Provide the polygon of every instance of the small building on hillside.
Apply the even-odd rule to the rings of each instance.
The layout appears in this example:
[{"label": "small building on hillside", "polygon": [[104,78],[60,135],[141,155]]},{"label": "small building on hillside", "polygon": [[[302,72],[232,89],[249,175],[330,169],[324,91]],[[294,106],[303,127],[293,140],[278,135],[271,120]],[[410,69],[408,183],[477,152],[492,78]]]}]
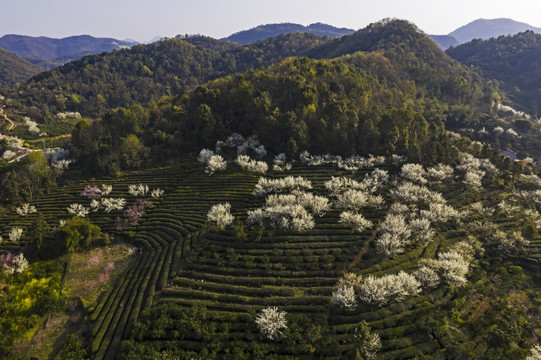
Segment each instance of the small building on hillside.
[{"label": "small building on hillside", "polygon": [[512,162],[516,161],[517,153],[507,148],[503,148],[505,149],[500,150],[500,152],[503,156],[509,158]]}]

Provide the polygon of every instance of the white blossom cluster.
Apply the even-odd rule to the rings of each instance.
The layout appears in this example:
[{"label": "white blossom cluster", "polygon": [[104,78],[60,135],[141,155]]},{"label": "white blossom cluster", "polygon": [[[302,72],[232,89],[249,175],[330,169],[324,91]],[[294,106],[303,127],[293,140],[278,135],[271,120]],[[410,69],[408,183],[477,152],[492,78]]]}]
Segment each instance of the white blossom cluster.
[{"label": "white blossom cluster", "polygon": [[384,202],[384,198],[380,195],[372,195],[360,190],[347,190],[337,196],[336,208],[339,208],[358,211],[362,208],[368,206],[377,207],[381,206]]},{"label": "white blossom cluster", "polygon": [[355,231],[359,232],[363,232],[364,230],[373,226],[373,223],[365,218],[362,214],[355,212],[349,211],[345,211],[340,214],[339,222],[352,227]]},{"label": "white blossom cluster", "polygon": [[434,287],[443,282],[452,287],[460,287],[466,284],[467,280],[466,276],[469,271],[472,262],[475,256],[483,252],[483,250],[478,240],[470,236],[467,240],[459,242],[448,251],[439,253],[437,259],[423,260],[419,269],[413,275],[422,283],[424,287]]},{"label": "white blossom cluster", "polygon": [[74,160],[67,159],[63,159],[61,160],[54,161],[51,163],[51,167],[54,168],[61,170],[65,170],[69,169],[69,165],[74,162],[72,161]]},{"label": "white blossom cluster", "polygon": [[311,155],[308,151],[304,151],[299,155],[301,163],[311,166],[317,166],[321,165],[332,164],[336,165],[342,161],[342,157],[338,155],[332,155],[328,154],[322,155]]},{"label": "white blossom cluster", "polygon": [[527,360],[541,360],[541,345],[537,344],[530,349],[530,354],[524,359]]},{"label": "white blossom cluster", "polygon": [[492,131],[497,135],[500,135],[504,133],[504,129],[500,126],[495,126],[497,127],[494,127]]},{"label": "white blossom cluster", "polygon": [[12,150],[15,151],[22,149],[24,149],[23,142],[22,140],[16,137],[5,135],[0,134],[0,140],[5,140],[7,143],[7,147]]},{"label": "white blossom cluster", "polygon": [[55,115],[60,119],[73,118],[81,118],[81,114],[78,112],[60,112]]},{"label": "white blossom cluster", "polygon": [[29,117],[24,117],[25,125],[28,126],[28,131],[32,134],[36,134],[34,135],[40,134],[40,136],[45,136],[48,134],[42,133],[38,126],[36,122],[32,121]]},{"label": "white blossom cluster", "polygon": [[296,192],[292,194],[286,194],[270,195],[266,198],[266,202],[265,207],[268,208],[272,207],[300,205],[305,208],[310,209],[315,215],[321,216],[330,209],[330,204],[328,199],[324,197],[320,196],[313,195],[312,193],[300,192]]},{"label": "white blossom cluster", "polygon": [[402,165],[400,176],[409,181],[423,185],[429,181],[426,179],[426,172],[421,164],[411,163]]},{"label": "white blossom cluster", "polygon": [[521,174],[519,180],[521,184],[525,185],[529,185],[541,188],[541,178],[538,176],[534,174],[530,175]]},{"label": "white blossom cluster", "polygon": [[238,155],[244,155],[248,154],[251,149],[257,158],[262,158],[268,155],[264,145],[260,144],[256,136],[251,136],[246,139],[241,135],[237,133],[233,133],[232,135],[228,137],[225,141],[217,141],[215,147],[216,153],[221,153],[225,147],[232,149],[236,149]]},{"label": "white blossom cluster", "polygon": [[248,155],[238,155],[235,161],[243,170],[246,170],[250,172],[259,173],[265,174],[268,170],[268,166],[266,162],[262,161],[259,161],[251,159]]},{"label": "white blossom cluster", "polygon": [[406,156],[399,155],[395,154],[392,154],[391,157],[391,162],[397,167],[406,162],[407,160]]},{"label": "white blossom cluster", "polygon": [[362,277],[363,276],[352,273],[347,273],[341,278],[340,278],[338,283],[337,288],[332,294],[332,303],[341,307],[347,310],[355,310],[357,303],[356,293],[359,289],[361,285]]},{"label": "white blossom cluster", "polygon": [[23,233],[23,229],[18,227],[13,227],[8,234],[8,235],[10,242],[17,243],[17,245],[21,238]]},{"label": "white blossom cluster", "polygon": [[106,196],[110,194],[113,190],[113,186],[111,185],[102,184],[101,189],[100,188],[102,197],[103,196]]},{"label": "white blossom cluster", "polygon": [[68,159],[69,155],[69,151],[65,149],[57,148],[48,148],[43,150],[43,153],[51,163],[51,167],[61,170],[65,170],[68,169],[70,164],[73,163],[73,160]]},{"label": "white blossom cluster", "polygon": [[151,190],[151,197],[155,199],[159,199],[160,198],[164,195],[164,191],[159,188],[158,188]]},{"label": "white blossom cluster", "polygon": [[17,207],[16,210],[17,214],[21,216],[26,216],[31,213],[36,213],[37,211],[36,207],[27,203],[23,203],[21,207]]},{"label": "white blossom cluster", "polygon": [[140,184],[133,184],[128,186],[128,193],[136,197],[141,196],[145,197],[148,192],[149,192],[149,188],[148,185]]},{"label": "white blossom cluster", "polygon": [[90,204],[90,208],[92,212],[96,212],[102,210],[107,213],[109,213],[112,211],[122,211],[126,205],[126,200],[123,198],[107,198],[103,197],[98,200],[96,199],[92,200]]},{"label": "white blossom cluster", "polygon": [[499,251],[504,254],[508,254],[514,251],[522,248],[527,245],[528,245],[529,241],[523,237],[519,231],[514,231],[510,233],[506,233],[500,230],[497,230],[489,236],[489,241],[496,246]]},{"label": "white blossom cluster", "polygon": [[198,161],[205,165],[206,165],[205,172],[211,175],[218,171],[224,171],[227,167],[227,163],[221,155],[215,155],[213,151],[208,149],[202,149],[198,157]]},{"label": "white blossom cluster", "polygon": [[394,256],[405,251],[406,246],[412,242],[416,244],[425,244],[431,241],[435,237],[435,232],[432,227],[435,224],[460,221],[462,214],[451,206],[446,204],[445,200],[441,194],[430,190],[424,186],[420,186],[409,182],[401,183],[396,189],[391,191],[392,195],[401,202],[393,204],[384,221],[380,224],[379,235],[375,242],[377,250],[385,256]]},{"label": "white blossom cluster", "polygon": [[510,113],[516,118],[525,118],[529,119],[530,117],[531,116],[521,111],[518,111],[511,107],[500,103],[495,103],[495,107],[497,111],[501,111],[506,113]]},{"label": "white blossom cluster", "polygon": [[268,207],[259,208],[248,212],[247,223],[252,224],[259,224],[268,223],[272,226],[287,230],[298,231],[302,231],[309,230],[315,227],[315,222],[313,217],[301,204],[297,204],[293,205],[279,205]]},{"label": "white blossom cluster", "polygon": [[230,211],[231,207],[230,203],[225,203],[223,204],[219,204],[213,205],[207,214],[207,219],[211,222],[215,223],[219,228],[223,230],[227,226],[233,224],[234,218]]},{"label": "white blossom cluster", "polygon": [[4,264],[5,270],[5,272],[11,275],[15,274],[16,273],[21,273],[29,267],[29,264],[27,260],[24,256],[25,255],[21,253],[19,254],[14,256],[13,260],[8,264]]},{"label": "white blossom cluster", "polygon": [[397,274],[392,274],[379,277],[369,276],[365,278],[360,288],[360,292],[359,296],[362,301],[380,306],[384,305],[391,302],[400,302],[411,296],[417,296],[421,291],[421,284],[414,276],[403,271],[401,271]]},{"label": "white blossom cluster", "polygon": [[60,160],[69,157],[69,152],[67,149],[57,148],[47,148],[42,151],[42,152],[47,158],[51,162]]},{"label": "white blossom cluster", "polygon": [[77,203],[72,203],[67,209],[69,214],[73,215],[77,217],[86,217],[89,213],[90,210],[82,205]]},{"label": "white blossom cluster", "polygon": [[273,171],[283,172],[284,171],[288,171],[292,169],[292,164],[286,162],[286,155],[283,153],[281,153],[274,157],[273,164]]},{"label": "white blossom cluster", "polygon": [[451,166],[442,164],[441,164],[436,165],[436,166],[428,168],[426,174],[428,178],[429,178],[431,182],[443,182],[447,180],[452,179],[454,175],[454,170]]},{"label": "white blossom cluster", "polygon": [[370,155],[366,158],[356,155],[347,158],[343,161],[338,161],[337,164],[338,167],[354,173],[361,169],[366,168],[374,167],[385,163],[385,157],[381,156],[375,156]]},{"label": "white blossom cluster", "polygon": [[345,159],[338,155],[332,155],[328,154],[320,155],[311,155],[309,152],[305,151],[299,155],[302,163],[311,166],[315,166],[331,164],[354,173],[361,169],[372,167],[385,163],[386,159],[381,156],[375,156],[370,155],[366,158],[358,155],[353,155]]},{"label": "white blossom cluster", "polygon": [[274,340],[278,338],[282,333],[283,329],[287,328],[287,322],[286,317],[287,313],[284,311],[279,311],[277,307],[267,307],[256,317],[255,321],[261,333],[269,339]]},{"label": "white blossom cluster", "polygon": [[405,248],[409,242],[411,234],[411,230],[407,223],[406,217],[401,214],[388,213],[385,219],[380,225],[379,232],[380,230],[380,235],[376,240],[375,244],[378,251],[385,256],[393,256],[398,254],[404,252]]},{"label": "white blossom cluster", "polygon": [[459,164],[456,169],[464,173],[464,178],[463,182],[466,186],[475,190],[481,188],[481,181],[487,174],[493,176],[498,174],[497,168],[487,159],[480,159],[476,158],[472,155],[467,153],[461,153],[459,157]]},{"label": "white blossom cluster", "polygon": [[227,163],[223,158],[222,156],[218,155],[213,155],[209,160],[206,167],[205,172],[211,175],[218,171],[222,171],[226,169],[227,165]]},{"label": "white blossom cluster", "polygon": [[417,185],[410,182],[404,182],[391,191],[391,195],[397,200],[407,205],[422,205],[427,206],[430,204],[443,204],[446,202],[442,195],[438,192],[432,191],[426,187]]},{"label": "white blossom cluster", "polygon": [[278,193],[288,191],[292,192],[299,191],[303,191],[312,189],[312,185],[310,181],[302,177],[287,176],[283,178],[271,179],[263,177],[259,178],[258,182],[255,186],[253,193],[256,196],[261,196],[272,193]]},{"label": "white blossom cluster", "polygon": [[430,179],[430,183],[437,182],[442,182],[453,178],[454,173],[454,169],[449,165],[439,164],[434,167],[431,167],[425,170],[421,164],[408,163],[403,165],[401,171],[400,175],[405,179],[414,183],[421,185],[427,184]]}]

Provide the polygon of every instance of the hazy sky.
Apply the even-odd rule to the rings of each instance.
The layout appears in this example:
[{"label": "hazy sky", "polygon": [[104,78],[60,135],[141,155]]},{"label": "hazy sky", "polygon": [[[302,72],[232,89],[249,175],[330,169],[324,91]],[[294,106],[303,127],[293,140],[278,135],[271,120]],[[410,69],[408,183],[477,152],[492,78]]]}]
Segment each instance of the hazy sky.
[{"label": "hazy sky", "polygon": [[201,34],[219,38],[262,24],[282,22],[292,22],[306,25],[316,22],[323,22],[336,26],[358,29],[386,17],[395,17],[412,21],[428,34],[445,34],[477,18],[492,18],[507,17],[541,28],[541,0],[446,0],[276,0],[271,1],[255,0],[43,0],[0,0],[0,36],[7,34],[19,34],[37,36],[63,37],[74,35],[87,34],[98,37],[130,38],[143,42],[158,36],[174,36],[178,34]]}]

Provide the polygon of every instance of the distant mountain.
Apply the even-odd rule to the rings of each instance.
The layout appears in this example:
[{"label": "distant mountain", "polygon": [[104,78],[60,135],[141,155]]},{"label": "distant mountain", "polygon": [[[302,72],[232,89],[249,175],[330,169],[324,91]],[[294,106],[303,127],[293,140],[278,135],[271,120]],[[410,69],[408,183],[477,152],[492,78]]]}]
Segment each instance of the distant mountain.
[{"label": "distant mountain", "polygon": [[448,35],[428,35],[429,39],[430,38],[437,43],[442,50],[445,50],[452,46],[457,46],[460,44],[457,39],[452,36]]},{"label": "distant mountain", "polygon": [[258,26],[249,30],[241,31],[231,35],[229,37],[222,39],[241,44],[245,44],[282,34],[298,32],[305,32],[314,34],[320,36],[326,36],[332,38],[336,38],[354,33],[355,30],[344,28],[339,28],[329,25],[321,23],[317,23],[307,26],[291,23],[282,23],[280,24],[270,24]]},{"label": "distant mountain", "polygon": [[535,116],[541,115],[541,35],[530,31],[510,36],[503,36],[486,40],[475,39],[468,43],[447,50],[448,55],[467,65],[476,67],[484,75],[489,78],[498,80],[503,88],[507,91],[507,95],[513,100],[519,109]]},{"label": "distant mountain", "polygon": [[537,33],[541,33],[541,28],[537,28],[526,23],[518,22],[511,19],[503,18],[497,19],[478,19],[463,26],[448,34],[449,35],[454,37],[461,43],[465,43],[477,38],[484,39],[489,39],[493,37],[497,37],[503,35],[512,35],[526,31],[532,31]]},{"label": "distant mountain", "polygon": [[0,49],[0,87],[11,87],[18,83],[24,83],[33,76],[44,70],[35,66],[16,54],[2,49]]},{"label": "distant mountain", "polygon": [[75,36],[59,39],[44,37],[34,37],[19,35],[6,35],[0,38],[0,48],[13,52],[33,63],[41,67],[48,69],[58,66],[69,61],[76,60],[88,55],[100,53],[106,51],[118,50],[130,47],[137,44],[136,42],[119,40],[111,38],[97,38],[87,35]]}]

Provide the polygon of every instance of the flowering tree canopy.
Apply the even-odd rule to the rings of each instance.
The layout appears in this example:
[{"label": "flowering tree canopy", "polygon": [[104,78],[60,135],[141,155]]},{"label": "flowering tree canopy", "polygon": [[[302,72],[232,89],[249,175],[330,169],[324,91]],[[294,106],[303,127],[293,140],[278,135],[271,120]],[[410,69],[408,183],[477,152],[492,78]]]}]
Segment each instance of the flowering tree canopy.
[{"label": "flowering tree canopy", "polygon": [[269,339],[274,340],[278,338],[282,333],[283,329],[287,328],[287,322],[286,318],[287,313],[284,311],[279,311],[277,307],[268,307],[263,309],[261,314],[257,316],[255,321],[261,333]]}]

